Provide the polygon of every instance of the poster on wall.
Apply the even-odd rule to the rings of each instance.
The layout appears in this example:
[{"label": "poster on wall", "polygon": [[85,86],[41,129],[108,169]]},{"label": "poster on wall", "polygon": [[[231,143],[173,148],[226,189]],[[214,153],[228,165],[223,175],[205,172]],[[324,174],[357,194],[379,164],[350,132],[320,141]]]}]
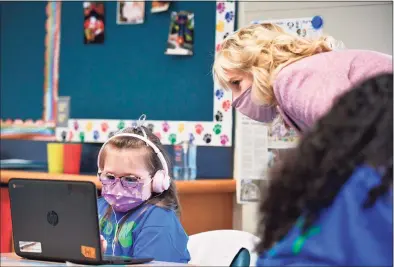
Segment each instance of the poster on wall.
[{"label": "poster on wall", "polygon": [[144,23],[145,9],[145,1],[124,1],[118,0],[117,3],[117,24],[125,25],[126,24],[140,24]]},{"label": "poster on wall", "polygon": [[293,136],[293,133],[289,131],[283,136],[278,136],[272,130],[272,125],[255,121],[236,111],[236,119],[235,128],[236,132],[235,149],[234,175],[236,180],[237,188],[237,202],[241,204],[258,202],[261,191],[261,187],[266,185],[269,171],[281,158],[287,150],[296,146],[298,140],[298,136]]},{"label": "poster on wall", "polygon": [[[258,202],[261,195],[262,187],[266,185],[269,180],[268,173],[275,163],[279,161],[288,150],[293,148],[297,145],[299,138],[295,130],[285,124],[283,120],[279,115],[270,123],[262,123],[254,121],[247,117],[236,111],[236,115],[235,132],[236,136],[235,141],[235,151],[234,174],[236,180],[237,190],[237,202],[241,204],[254,203]],[[286,31],[295,35],[308,38],[314,38],[322,35],[322,20],[320,24],[313,18],[288,19],[278,20],[254,21],[253,24],[273,23],[281,27]]]},{"label": "poster on wall", "polygon": [[168,10],[170,5],[170,1],[152,1],[151,13],[155,13],[164,12]]},{"label": "poster on wall", "polygon": [[104,43],[105,35],[105,10],[103,2],[83,2],[84,16],[84,44],[100,44]]},{"label": "poster on wall", "polygon": [[178,12],[171,12],[171,19],[168,39],[167,44],[167,48],[164,54],[171,55],[193,55],[194,33],[194,13],[189,12],[185,11]]},{"label": "poster on wall", "polygon": [[301,37],[314,38],[321,36],[323,34],[322,30],[323,25],[323,21],[322,17],[318,16],[313,16],[315,17],[303,18],[289,19],[271,20],[255,21],[252,23],[256,24],[271,23],[275,24],[279,26],[287,32]]}]

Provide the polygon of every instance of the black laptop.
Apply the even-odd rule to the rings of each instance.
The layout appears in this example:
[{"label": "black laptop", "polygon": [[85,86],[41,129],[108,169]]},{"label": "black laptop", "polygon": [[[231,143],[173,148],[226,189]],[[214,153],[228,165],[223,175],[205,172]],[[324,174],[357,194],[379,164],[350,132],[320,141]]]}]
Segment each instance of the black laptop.
[{"label": "black laptop", "polygon": [[15,254],[23,258],[37,260],[63,262],[71,262],[79,264],[99,265],[104,264],[137,264],[149,262],[154,258],[134,258],[102,255],[101,250],[97,204],[97,192],[95,183],[80,181],[40,180],[26,179],[10,179],[9,188],[14,245]]}]

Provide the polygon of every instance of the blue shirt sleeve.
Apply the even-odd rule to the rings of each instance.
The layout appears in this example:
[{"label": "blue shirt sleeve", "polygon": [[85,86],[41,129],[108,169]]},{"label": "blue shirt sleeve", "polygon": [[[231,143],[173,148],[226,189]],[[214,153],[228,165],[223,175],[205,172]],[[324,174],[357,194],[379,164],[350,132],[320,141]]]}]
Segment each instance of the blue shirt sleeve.
[{"label": "blue shirt sleeve", "polygon": [[155,226],[149,226],[151,227],[146,227],[141,230],[136,239],[133,251],[133,257],[141,258],[145,258],[154,257],[158,261],[175,262],[182,263],[186,263],[190,260],[190,256],[187,250],[187,241],[184,237],[178,236],[174,236],[172,231],[165,227]]},{"label": "blue shirt sleeve", "polygon": [[368,196],[368,191],[380,183],[381,177],[374,169],[365,166],[357,169],[342,188],[329,208],[323,211],[318,221],[305,234],[301,234],[303,220],[302,216],[283,240],[279,242],[258,259],[257,266],[359,266],[393,266],[393,193],[391,188],[389,193],[377,199],[373,207],[364,209],[363,205]]}]

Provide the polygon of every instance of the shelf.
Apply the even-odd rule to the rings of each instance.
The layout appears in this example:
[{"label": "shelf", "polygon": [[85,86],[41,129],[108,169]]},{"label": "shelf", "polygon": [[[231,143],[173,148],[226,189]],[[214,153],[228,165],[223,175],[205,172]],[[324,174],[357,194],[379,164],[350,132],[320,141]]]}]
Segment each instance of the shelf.
[{"label": "shelf", "polygon": [[53,135],[49,136],[33,134],[1,134],[0,137],[1,140],[26,140],[45,141],[56,141],[56,136]]},{"label": "shelf", "polygon": [[[235,193],[235,179],[199,179],[191,181],[176,181],[177,191],[178,189],[179,194],[206,193],[206,194],[218,192],[219,193]],[[97,188],[101,190],[101,184],[96,176],[92,175],[84,175],[62,174],[52,174],[45,172],[23,171],[1,170],[0,178],[0,182],[6,185],[11,178],[41,179],[56,180],[88,181],[95,183]]]}]

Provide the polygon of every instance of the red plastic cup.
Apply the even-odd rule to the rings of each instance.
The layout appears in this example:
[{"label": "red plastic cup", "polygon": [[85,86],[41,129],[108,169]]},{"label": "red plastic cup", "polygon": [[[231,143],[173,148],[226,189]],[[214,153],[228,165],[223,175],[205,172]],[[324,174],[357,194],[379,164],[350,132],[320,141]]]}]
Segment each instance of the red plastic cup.
[{"label": "red plastic cup", "polygon": [[63,172],[67,174],[79,174],[80,170],[80,165],[82,148],[82,144],[64,144],[64,170]]}]

